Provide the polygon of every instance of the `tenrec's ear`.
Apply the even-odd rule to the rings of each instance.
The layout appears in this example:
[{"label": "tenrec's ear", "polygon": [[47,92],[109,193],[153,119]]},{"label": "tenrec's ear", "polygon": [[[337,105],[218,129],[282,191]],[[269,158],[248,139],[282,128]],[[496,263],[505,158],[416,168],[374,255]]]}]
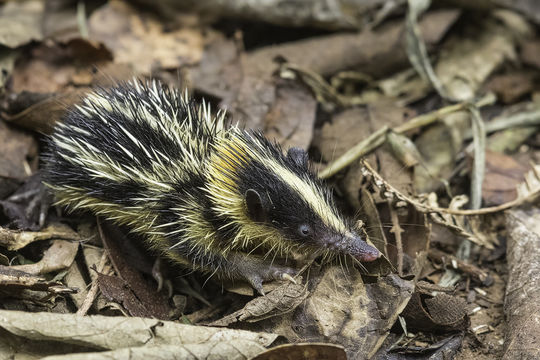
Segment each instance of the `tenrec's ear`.
[{"label": "tenrec's ear", "polygon": [[267,218],[267,211],[263,203],[262,199],[260,195],[256,190],[252,189],[248,189],[245,194],[245,200],[248,212],[248,216],[255,222],[265,222]]},{"label": "tenrec's ear", "polygon": [[301,148],[295,147],[293,147],[289,149],[286,156],[299,166],[303,168],[307,168],[308,166],[308,155],[306,151]]}]

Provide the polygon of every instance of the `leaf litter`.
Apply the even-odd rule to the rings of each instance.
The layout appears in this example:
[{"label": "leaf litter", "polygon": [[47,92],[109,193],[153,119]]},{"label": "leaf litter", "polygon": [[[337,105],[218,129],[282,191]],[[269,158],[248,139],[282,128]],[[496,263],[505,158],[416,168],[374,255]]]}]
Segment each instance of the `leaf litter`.
[{"label": "leaf litter", "polygon": [[[0,246],[0,355],[30,358],[143,358],[147,357],[240,358],[290,356],[300,351],[314,358],[346,356],[351,359],[406,357],[421,353],[435,358],[450,353],[457,359],[475,359],[535,357],[534,343],[535,323],[522,316],[536,313],[533,302],[523,300],[523,294],[535,294],[534,278],[523,279],[521,274],[534,273],[538,257],[534,255],[536,213],[540,180],[538,144],[538,9],[529,1],[501,5],[487,1],[481,13],[460,1],[436,7],[428,1],[380,1],[373,7],[307,8],[288,13],[287,7],[238,7],[235,2],[206,0],[186,11],[181,5],[146,2],[144,6],[113,0],[106,2],[7,2],[0,5],[0,71]],[[95,86],[106,86],[133,77],[151,76],[206,98],[243,126],[259,128],[286,148],[295,146],[307,149],[320,175],[333,186],[340,206],[363,225],[363,235],[384,254],[378,262],[357,266],[345,258],[329,265],[314,258],[304,264],[296,283],[265,283],[266,296],[253,298],[252,288],[238,284],[223,284],[162,264],[149,253],[136,248],[134,236],[106,223],[98,232],[95,219],[83,213],[64,214],[61,209],[46,209],[49,202],[39,184],[39,156],[44,150],[41,141],[68,109]]]}]

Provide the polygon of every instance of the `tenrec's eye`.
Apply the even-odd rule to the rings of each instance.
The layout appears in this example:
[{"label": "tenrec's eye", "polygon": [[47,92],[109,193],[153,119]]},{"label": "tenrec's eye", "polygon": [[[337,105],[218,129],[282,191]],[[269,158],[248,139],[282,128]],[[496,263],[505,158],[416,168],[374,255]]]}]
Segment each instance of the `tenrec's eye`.
[{"label": "tenrec's eye", "polygon": [[305,237],[310,235],[311,231],[309,225],[303,224],[299,226],[299,233],[303,236]]}]

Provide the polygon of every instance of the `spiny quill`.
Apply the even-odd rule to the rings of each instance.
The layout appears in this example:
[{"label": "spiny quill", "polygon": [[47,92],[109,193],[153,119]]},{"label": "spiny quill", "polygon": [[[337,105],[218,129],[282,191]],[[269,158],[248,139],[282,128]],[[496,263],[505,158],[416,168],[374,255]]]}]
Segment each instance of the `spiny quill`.
[{"label": "spiny quill", "polygon": [[72,209],[87,209],[99,216],[127,226],[134,232],[142,235],[149,246],[173,261],[197,270],[227,278],[246,280],[262,294],[262,281],[290,278],[295,269],[268,261],[277,257],[287,257],[293,253],[318,254],[328,257],[334,254],[348,254],[361,261],[372,261],[379,257],[379,252],[367,243],[339,213],[329,191],[311,171],[306,152],[292,147],[285,155],[279,146],[265,138],[262,133],[225,125],[225,113],[219,111],[214,117],[204,101],[198,105],[186,95],[157,82],[132,81],[109,89],[98,89],[70,111],[49,140],[49,151],[46,157],[45,182],[55,193],[58,205],[66,205]]}]

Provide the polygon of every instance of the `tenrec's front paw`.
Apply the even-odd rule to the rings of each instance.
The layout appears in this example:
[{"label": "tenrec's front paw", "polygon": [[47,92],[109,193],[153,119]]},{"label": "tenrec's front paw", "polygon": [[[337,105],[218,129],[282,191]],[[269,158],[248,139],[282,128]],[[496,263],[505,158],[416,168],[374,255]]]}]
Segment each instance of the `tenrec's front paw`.
[{"label": "tenrec's front paw", "polygon": [[265,295],[263,288],[263,282],[275,280],[288,280],[296,283],[293,277],[298,272],[294,269],[286,266],[263,264],[259,264],[259,266],[245,267],[240,271],[241,276],[258,292],[262,295]]}]

